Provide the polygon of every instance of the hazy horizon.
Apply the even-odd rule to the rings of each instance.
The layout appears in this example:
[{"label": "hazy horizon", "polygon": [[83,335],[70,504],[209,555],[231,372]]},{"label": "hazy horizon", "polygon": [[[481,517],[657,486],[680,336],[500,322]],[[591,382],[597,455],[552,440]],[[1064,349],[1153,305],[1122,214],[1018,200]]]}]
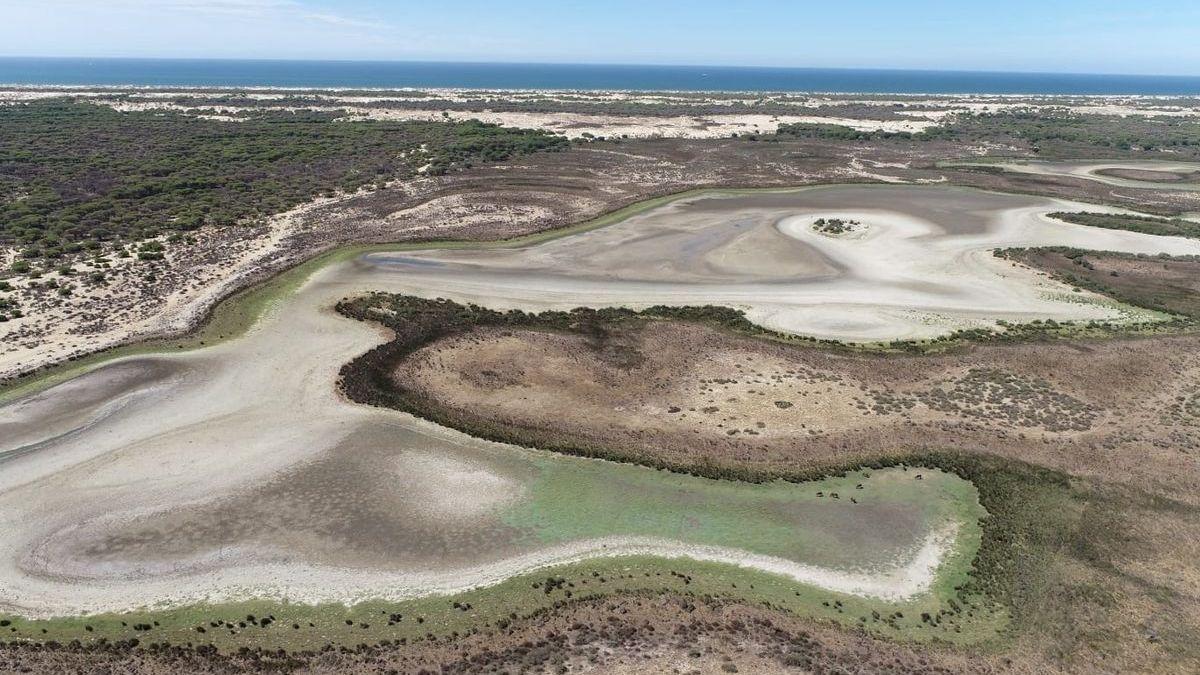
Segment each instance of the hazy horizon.
[{"label": "hazy horizon", "polygon": [[768,0],[749,0],[733,5],[707,0],[687,4],[616,0],[604,4],[543,0],[518,0],[502,5],[466,0],[448,5],[374,0],[113,0],[103,3],[80,0],[0,1],[0,51],[8,57],[219,59],[681,66],[1180,76],[1200,75],[1200,7],[1159,0],[1141,2],[1012,0],[1005,3],[969,4],[939,0],[915,0],[902,4],[873,0],[846,0],[840,3],[785,3]]},{"label": "hazy horizon", "polygon": [[219,57],[131,56],[91,55],[67,56],[49,54],[14,54],[0,53],[0,60],[8,60],[141,61],[217,62],[341,63],[382,64],[434,64],[484,66],[560,66],[652,68],[703,68],[741,70],[892,72],[901,73],[942,73],[1036,75],[1105,76],[1194,79],[1200,76],[1191,74],[1040,70],[999,70],[995,69],[872,67],[846,66],[787,66],[760,64],[623,62],[619,61],[565,61],[507,60],[503,61],[401,58],[390,59],[370,58],[311,58]]}]

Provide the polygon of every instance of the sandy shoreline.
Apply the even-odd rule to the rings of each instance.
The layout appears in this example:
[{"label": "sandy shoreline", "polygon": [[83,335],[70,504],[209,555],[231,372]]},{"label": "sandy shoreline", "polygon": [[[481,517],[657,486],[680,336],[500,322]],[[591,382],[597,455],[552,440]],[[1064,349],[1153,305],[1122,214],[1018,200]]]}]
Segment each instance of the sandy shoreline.
[{"label": "sandy shoreline", "polygon": [[[420,573],[394,573],[297,565],[246,565],[200,574],[163,575],[138,581],[89,585],[70,578],[66,584],[25,580],[19,588],[5,588],[2,609],[31,618],[130,611],[149,606],[163,607],[266,599],[314,605],[328,603],[350,605],[369,600],[398,601],[441,595],[450,595],[499,584],[512,578],[545,569],[593,560],[644,556],[725,564],[778,576],[830,592],[890,602],[902,602],[928,592],[946,555],[953,547],[959,525],[952,523],[929,533],[907,557],[886,568],[851,571],[825,568],[723,547],[690,545],[676,541],[638,537],[615,537],[567,543],[481,566]],[[241,557],[235,548],[216,552],[213,562]]]}]

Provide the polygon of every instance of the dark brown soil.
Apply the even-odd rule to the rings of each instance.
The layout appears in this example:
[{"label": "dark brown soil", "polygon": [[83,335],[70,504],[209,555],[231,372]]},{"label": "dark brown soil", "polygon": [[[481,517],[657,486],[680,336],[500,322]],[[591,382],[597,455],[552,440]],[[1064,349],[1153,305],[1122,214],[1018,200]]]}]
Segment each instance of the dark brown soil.
[{"label": "dark brown soil", "polygon": [[1096,174],[1100,175],[1131,180],[1170,183],[1200,183],[1200,172],[1191,172],[1187,173],[1153,170],[1111,168],[1098,170]]}]

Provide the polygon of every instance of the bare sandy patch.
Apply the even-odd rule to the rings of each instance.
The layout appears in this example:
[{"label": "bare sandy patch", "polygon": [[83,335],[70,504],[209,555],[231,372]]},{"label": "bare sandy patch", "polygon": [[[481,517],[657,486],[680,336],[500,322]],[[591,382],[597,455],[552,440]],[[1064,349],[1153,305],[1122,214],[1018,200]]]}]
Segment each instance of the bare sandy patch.
[{"label": "bare sandy patch", "polygon": [[406,492],[409,498],[436,517],[454,520],[474,520],[488,514],[493,514],[521,499],[526,488],[518,481],[494,471],[481,463],[437,453],[413,450],[396,457],[393,467],[397,489]]},{"label": "bare sandy patch", "polygon": [[[494,307],[533,310],[615,305],[639,308],[657,304],[719,304],[744,309],[751,320],[778,331],[857,342],[928,338],[967,328],[996,328],[998,320],[1019,323],[1035,320],[1123,322],[1145,320],[1150,316],[1072,289],[993,257],[991,250],[1005,247],[1070,246],[1141,253],[1198,254],[1200,241],[1068,225],[1045,217],[1054,211],[1104,209],[1060,200],[1022,197],[940,186],[837,186],[751,197],[713,196],[676,203],[606,228],[527,249],[495,251],[428,251],[396,256],[381,254],[366,258],[381,271],[385,270],[410,295],[445,297]],[[830,237],[812,230],[811,224],[820,217],[848,218],[863,223],[862,237]]]}]

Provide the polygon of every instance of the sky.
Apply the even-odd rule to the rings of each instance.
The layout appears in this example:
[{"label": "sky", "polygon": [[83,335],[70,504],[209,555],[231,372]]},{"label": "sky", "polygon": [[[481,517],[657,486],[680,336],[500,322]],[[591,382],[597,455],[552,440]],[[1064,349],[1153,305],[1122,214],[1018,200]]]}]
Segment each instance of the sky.
[{"label": "sky", "polygon": [[782,66],[1200,75],[1200,3],[1195,0],[717,0],[265,0],[0,0],[0,56],[46,56],[402,60]]}]

